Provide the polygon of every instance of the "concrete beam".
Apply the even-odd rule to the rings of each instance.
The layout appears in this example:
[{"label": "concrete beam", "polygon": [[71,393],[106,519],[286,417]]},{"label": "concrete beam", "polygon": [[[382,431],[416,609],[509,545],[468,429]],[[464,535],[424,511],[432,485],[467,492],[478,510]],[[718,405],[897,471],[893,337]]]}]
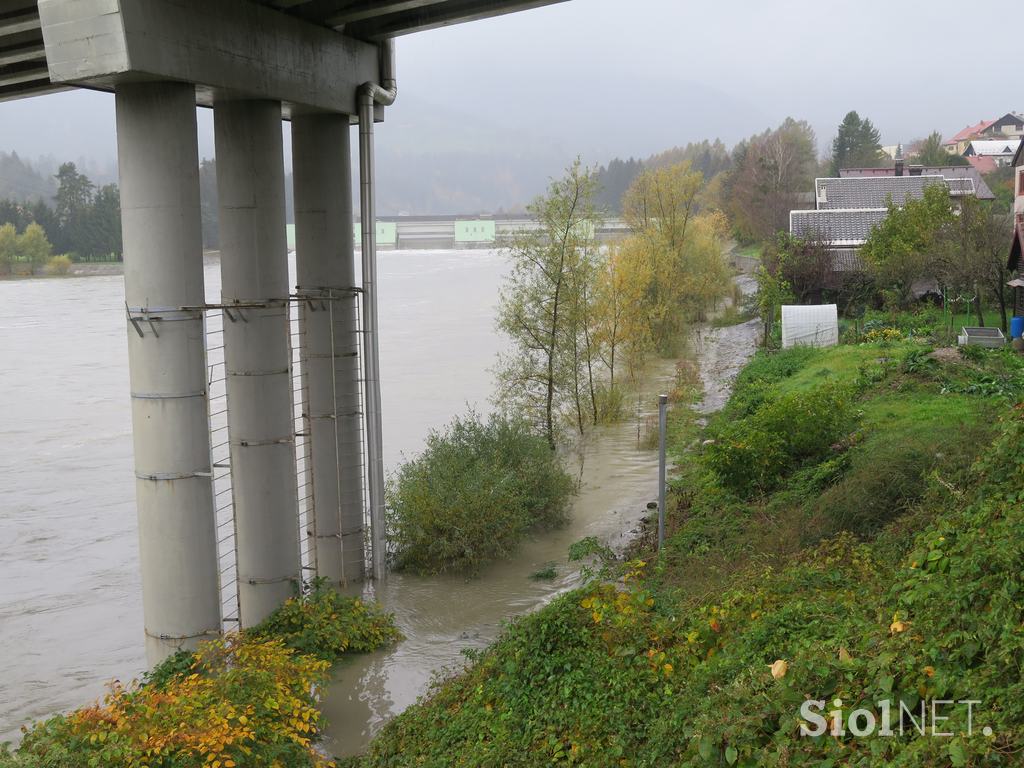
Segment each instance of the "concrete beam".
[{"label": "concrete beam", "polygon": [[40,0],[39,9],[50,79],[56,84],[80,85],[109,90],[123,82],[176,81],[196,83],[197,103],[209,106],[221,98],[267,99],[282,102],[284,116],[304,110],[357,114],[356,88],[364,82],[378,79],[378,47],[245,0]]}]

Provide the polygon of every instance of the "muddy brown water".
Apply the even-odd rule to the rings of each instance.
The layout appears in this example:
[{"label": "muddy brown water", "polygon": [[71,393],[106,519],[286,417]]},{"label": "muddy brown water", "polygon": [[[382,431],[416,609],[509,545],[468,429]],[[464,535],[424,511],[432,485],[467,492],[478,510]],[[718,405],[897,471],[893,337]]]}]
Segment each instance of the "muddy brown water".
[{"label": "muddy brown water", "polygon": [[[0,279],[0,532],[0,742],[19,739],[20,724],[79,707],[103,695],[106,681],[135,679],[145,667],[131,437],[122,276]],[[473,581],[451,575],[428,578],[394,574],[382,585],[367,585],[367,592],[391,611],[408,639],[393,649],[368,655],[340,669],[324,705],[330,727],[328,749],[341,756],[358,752],[386,721],[424,693],[434,671],[460,662],[463,647],[484,647],[510,615],[533,610],[578,583],[577,571],[567,563],[567,545],[589,534],[623,544],[656,494],[656,454],[636,448],[636,423],[598,429],[585,454],[583,485],[570,526],[526,542],[515,561],[494,564]],[[471,404],[486,413],[492,388],[490,368],[503,343],[492,331],[493,308],[506,262],[498,251],[382,251],[379,262],[381,353],[386,467],[395,469],[403,454],[415,454],[430,428],[439,428]],[[217,260],[207,259],[207,297],[214,302],[220,290]],[[649,405],[674,366],[663,361],[649,380]],[[548,562],[557,563],[555,580],[535,581],[528,576]]]}]

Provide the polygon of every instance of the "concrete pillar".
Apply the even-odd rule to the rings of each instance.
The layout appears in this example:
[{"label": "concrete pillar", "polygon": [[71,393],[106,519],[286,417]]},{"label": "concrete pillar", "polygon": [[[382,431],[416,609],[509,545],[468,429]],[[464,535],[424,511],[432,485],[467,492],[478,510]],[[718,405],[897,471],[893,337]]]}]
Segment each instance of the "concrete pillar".
[{"label": "concrete pillar", "polygon": [[202,311],[185,309],[205,304],[194,85],[161,82],[117,85],[116,111],[124,254],[128,341],[143,597],[148,662],[152,666],[182,646],[193,649],[201,639],[220,634],[220,615],[210,443],[207,418],[204,322]]},{"label": "concrete pillar", "polygon": [[292,415],[288,307],[289,285],[287,255],[281,103],[241,99],[214,103],[222,290],[222,302],[239,306],[223,311],[231,476],[234,502],[241,627],[253,626],[293,595],[293,586],[301,577],[298,542],[293,419]]},{"label": "concrete pillar", "polygon": [[340,588],[365,576],[362,470],[361,415],[359,401],[358,318],[355,285],[349,118],[341,114],[296,115],[292,120],[293,166],[298,294],[309,297],[303,312],[303,374],[308,393],[307,412],[312,444],[312,488],[315,505],[317,572]]}]

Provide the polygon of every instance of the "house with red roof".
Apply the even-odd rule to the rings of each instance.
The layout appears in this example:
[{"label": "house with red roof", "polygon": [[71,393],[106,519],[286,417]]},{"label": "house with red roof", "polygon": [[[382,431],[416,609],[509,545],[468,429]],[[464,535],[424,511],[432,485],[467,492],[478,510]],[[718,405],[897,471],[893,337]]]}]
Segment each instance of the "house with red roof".
[{"label": "house with red roof", "polygon": [[951,138],[943,142],[944,148],[952,154],[962,155],[974,139],[989,139],[1001,136],[1008,138],[1019,138],[1024,137],[1024,116],[1011,112],[995,120],[980,122],[976,125],[966,127]]}]

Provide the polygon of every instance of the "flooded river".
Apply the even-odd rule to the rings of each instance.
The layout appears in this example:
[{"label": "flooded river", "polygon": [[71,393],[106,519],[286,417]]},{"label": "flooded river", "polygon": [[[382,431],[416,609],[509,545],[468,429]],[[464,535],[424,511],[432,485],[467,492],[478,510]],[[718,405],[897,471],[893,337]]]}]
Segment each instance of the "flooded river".
[{"label": "flooded river", "polygon": [[[0,741],[17,740],[21,723],[72,709],[102,696],[106,681],[135,679],[145,667],[136,523],[122,277],[0,279],[0,532]],[[486,645],[509,615],[532,610],[576,583],[576,573],[566,562],[567,545],[589,534],[620,542],[642,515],[645,501],[656,498],[656,455],[636,449],[636,424],[600,430],[586,452],[582,492],[569,527],[526,543],[515,562],[495,564],[474,581],[452,576],[425,578],[394,574],[383,584],[366,587],[395,617],[408,639],[394,649],[366,656],[339,671],[325,707],[331,725],[329,750],[341,756],[357,752],[384,723],[423,693],[434,670],[459,663],[461,649]],[[424,436],[473,404],[486,413],[493,384],[488,370],[503,342],[492,331],[493,308],[507,261],[498,251],[383,251],[379,257],[381,363],[386,467],[394,470],[402,456],[420,451]],[[210,258],[206,271],[208,299],[219,299],[219,264]],[[528,576],[548,561],[557,563],[555,581],[534,581]]]}]

